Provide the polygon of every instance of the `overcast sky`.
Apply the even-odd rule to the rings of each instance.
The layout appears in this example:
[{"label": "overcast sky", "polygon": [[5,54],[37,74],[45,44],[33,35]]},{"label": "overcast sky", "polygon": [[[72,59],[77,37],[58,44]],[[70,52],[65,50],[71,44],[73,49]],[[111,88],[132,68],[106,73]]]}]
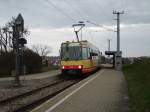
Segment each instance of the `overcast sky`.
[{"label": "overcast sky", "polygon": [[111,31],[106,30],[88,23],[86,21],[90,21],[107,27],[115,30],[116,20],[115,22],[116,15],[112,14],[113,10],[121,11],[124,10],[125,14],[121,15],[121,49],[123,53],[123,56],[150,56],[150,0],[0,0],[0,27],[5,25],[13,16],[16,17],[20,12],[23,17],[25,22],[25,26],[29,28],[30,34],[27,38],[28,42],[27,46],[31,47],[34,44],[40,44],[49,45],[52,49],[52,53],[48,55],[59,55],[59,49],[61,43],[68,40],[73,41],[71,40],[76,40],[75,35],[73,31],[72,24],[76,23],[79,21],[85,21],[85,22],[86,26],[83,30],[83,39],[89,41],[98,46],[100,50],[104,53],[105,50],[107,50],[108,44],[107,39],[111,39],[111,50],[116,50],[116,33]]}]

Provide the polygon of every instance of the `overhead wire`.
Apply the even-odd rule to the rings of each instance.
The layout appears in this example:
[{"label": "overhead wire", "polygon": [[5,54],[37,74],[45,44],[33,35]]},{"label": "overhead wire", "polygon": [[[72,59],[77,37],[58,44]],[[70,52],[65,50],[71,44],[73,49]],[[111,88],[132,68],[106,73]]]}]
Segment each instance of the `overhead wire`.
[{"label": "overhead wire", "polygon": [[[72,6],[70,2],[66,0],[62,0],[70,7],[71,7],[71,10],[72,8],[74,12],[79,15],[81,19],[85,20],[86,22],[94,25],[102,28],[108,31],[113,31],[113,32],[115,31],[111,29],[99,24],[97,24],[94,22],[92,22],[87,19],[86,20],[82,13],[73,6]],[[76,20],[71,16],[60,8],[50,0],[45,0],[45,1],[58,11],[62,14],[67,18],[71,20],[72,22],[76,22]],[[105,12],[102,6],[96,1],[97,8],[100,9],[98,8],[102,9],[99,11],[101,11],[101,15],[105,16],[106,18],[110,18]],[[91,32],[90,35],[92,36]]]},{"label": "overhead wire", "polygon": [[[90,36],[90,40],[91,42],[96,44],[99,48],[104,47],[102,48],[107,48],[105,44],[104,46],[104,43],[99,44],[99,41],[95,40],[95,37],[97,36],[94,36],[92,31],[88,31],[88,33]],[[96,37],[96,39],[97,39],[97,38]]]},{"label": "overhead wire", "polygon": [[[94,24],[94,23],[87,20],[86,21],[100,27],[108,31],[114,31],[112,29],[105,27],[102,25]],[[81,16],[81,18],[85,20],[85,19],[80,12],[73,7],[70,7],[74,9],[74,13],[75,12]],[[66,0],[63,0],[64,2],[70,6],[72,5]],[[109,18],[109,15],[108,17],[106,13],[104,13],[104,10],[103,12],[105,16],[105,17]],[[99,9],[100,7],[103,11],[103,8],[99,5]],[[95,1],[98,6],[99,3],[96,1]]]},{"label": "overhead wire", "polygon": [[114,30],[106,27],[102,25],[89,21],[86,21],[86,22],[94,25],[102,28],[108,31],[113,31],[114,33]]},{"label": "overhead wire", "polygon": [[[100,10],[101,12],[100,14],[99,10],[97,11],[98,10],[94,11],[100,15],[101,15],[102,15],[106,17],[106,18],[110,17],[106,15],[108,14],[103,14],[105,13]],[[97,2],[93,5],[97,6],[97,9],[101,8],[103,10],[100,5],[99,7],[98,5],[99,3],[96,1]],[[87,11],[86,9],[86,12],[89,12],[89,7]],[[88,17],[90,16],[87,17],[90,18],[93,20],[91,17],[93,16]],[[91,19],[87,19],[87,21],[89,20]],[[92,3],[94,3],[93,0]],[[90,2],[90,4],[91,4],[91,3]],[[90,6],[90,5],[89,4],[89,6]],[[93,8],[93,7],[92,6],[92,8]],[[101,17],[102,16],[100,16],[100,17]],[[95,0],[94,0],[94,1],[95,1]]]},{"label": "overhead wire", "polygon": [[[102,28],[106,30],[107,31],[114,32],[114,30],[110,28],[108,28],[102,25],[98,24],[94,22],[92,22],[88,20],[86,22],[94,25]],[[107,17],[105,18],[110,18],[105,12],[103,8],[102,6],[101,8],[101,6],[96,0],[95,3],[96,1],[95,5],[96,3],[98,10],[100,8],[102,10],[100,10],[103,16]],[[89,34],[92,36],[90,32]]]},{"label": "overhead wire", "polygon": [[[71,16],[65,12],[60,8],[56,6],[53,2],[49,0],[44,0],[48,3],[54,8],[61,13],[66,17],[70,19],[71,21],[76,22],[76,20]],[[81,12],[77,10],[73,7],[70,7],[74,9],[74,13],[75,11],[78,15],[79,14],[80,17],[84,20],[88,21],[88,19],[85,19],[81,13],[79,13]],[[63,0],[64,2],[70,6],[72,5],[66,0]],[[109,16],[107,16],[104,12],[103,10],[103,14],[105,15],[105,17],[109,18]],[[99,6],[102,10],[104,9],[103,8]],[[99,4],[97,2],[96,0],[96,4]]]},{"label": "overhead wire", "polygon": [[[71,21],[76,22],[76,21],[73,17],[69,15],[60,8],[56,6],[53,2],[49,0],[44,0],[48,3],[54,8],[61,13],[66,17],[70,19]],[[100,25],[85,19],[79,11],[72,7],[70,7],[74,9],[74,13],[75,12],[80,15],[82,19],[86,20],[86,22],[87,22],[94,25],[102,28],[108,31],[115,31],[102,25]],[[66,0],[63,0],[64,2],[70,6],[72,5]],[[97,2],[96,0],[96,4],[99,4]],[[107,18],[106,14],[105,15]],[[102,9],[102,8],[101,7],[101,9]],[[103,12],[104,14],[104,11]]]},{"label": "overhead wire", "polygon": [[68,18],[73,22],[77,21],[73,18],[73,17],[69,15],[60,8],[56,6],[53,2],[49,0],[45,0],[45,1],[58,11],[63,14],[66,18]]},{"label": "overhead wire", "polygon": [[125,0],[120,0],[120,2],[121,10],[125,10]]},{"label": "overhead wire", "polygon": [[[72,9],[73,9],[73,10],[78,16],[79,17],[82,19],[78,21],[81,22],[79,21],[84,22],[87,20],[83,15],[78,9],[74,7],[76,5],[72,5],[71,2],[71,1],[66,0],[62,0]],[[81,35],[81,40],[82,38],[82,32],[83,34],[82,29],[80,33]]]},{"label": "overhead wire", "polygon": [[69,1],[65,0],[62,1],[64,2],[72,9],[73,9],[74,12],[79,15],[82,20],[86,20],[84,16],[82,15],[80,11],[75,8]]},{"label": "overhead wire", "polygon": [[104,17],[105,16],[106,18],[110,18],[106,13],[106,12],[103,8],[99,3],[100,2],[98,2],[95,0],[94,1],[98,9],[102,9],[100,10]]},{"label": "overhead wire", "polygon": [[[85,8],[82,8],[83,10],[82,11],[84,11],[84,13],[81,12],[81,11],[78,10],[76,10],[76,8],[72,6],[71,8],[74,8],[75,9],[76,13],[79,13],[80,16],[81,16],[81,17],[85,22],[86,20],[92,19],[91,16],[89,16],[86,12],[88,12],[89,10],[86,10]],[[76,6],[82,6],[77,4]],[[67,1],[67,0],[64,0]],[[71,7],[71,4],[70,4]],[[71,0],[70,1],[71,2]],[[87,11],[85,12],[85,11]],[[85,15],[83,16],[83,15]],[[84,4],[85,5],[85,4]],[[81,7],[80,8],[81,8]]]}]

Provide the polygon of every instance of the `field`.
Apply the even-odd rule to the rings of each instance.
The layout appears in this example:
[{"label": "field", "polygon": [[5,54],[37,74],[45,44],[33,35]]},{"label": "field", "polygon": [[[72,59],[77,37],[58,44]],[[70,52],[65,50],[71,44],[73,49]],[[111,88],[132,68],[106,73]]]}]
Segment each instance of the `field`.
[{"label": "field", "polygon": [[123,71],[125,75],[127,81],[128,87],[128,92],[130,99],[129,103],[131,110],[131,112],[150,112],[150,59],[144,59],[140,62],[128,65],[124,65],[123,67]]}]

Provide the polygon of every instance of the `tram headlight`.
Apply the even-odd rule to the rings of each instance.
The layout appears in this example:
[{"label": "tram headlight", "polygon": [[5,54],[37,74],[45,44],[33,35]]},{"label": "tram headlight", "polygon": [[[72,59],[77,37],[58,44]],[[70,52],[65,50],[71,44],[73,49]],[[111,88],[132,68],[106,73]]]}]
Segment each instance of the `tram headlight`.
[{"label": "tram headlight", "polygon": [[79,64],[78,69],[81,69],[83,67],[80,65]]},{"label": "tram headlight", "polygon": [[62,70],[63,69],[66,67],[62,66]]}]

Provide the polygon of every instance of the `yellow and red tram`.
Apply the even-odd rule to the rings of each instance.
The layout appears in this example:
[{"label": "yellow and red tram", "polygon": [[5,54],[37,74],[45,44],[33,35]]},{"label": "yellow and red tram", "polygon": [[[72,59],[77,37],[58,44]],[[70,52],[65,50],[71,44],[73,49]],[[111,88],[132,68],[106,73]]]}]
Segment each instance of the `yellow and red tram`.
[{"label": "yellow and red tram", "polygon": [[62,74],[80,74],[78,73],[86,74],[91,72],[95,70],[100,67],[101,61],[101,52],[98,50],[99,49],[87,41],[85,40],[86,41],[72,42],[67,41],[61,44],[61,54],[60,52],[61,62],[60,62]]}]

